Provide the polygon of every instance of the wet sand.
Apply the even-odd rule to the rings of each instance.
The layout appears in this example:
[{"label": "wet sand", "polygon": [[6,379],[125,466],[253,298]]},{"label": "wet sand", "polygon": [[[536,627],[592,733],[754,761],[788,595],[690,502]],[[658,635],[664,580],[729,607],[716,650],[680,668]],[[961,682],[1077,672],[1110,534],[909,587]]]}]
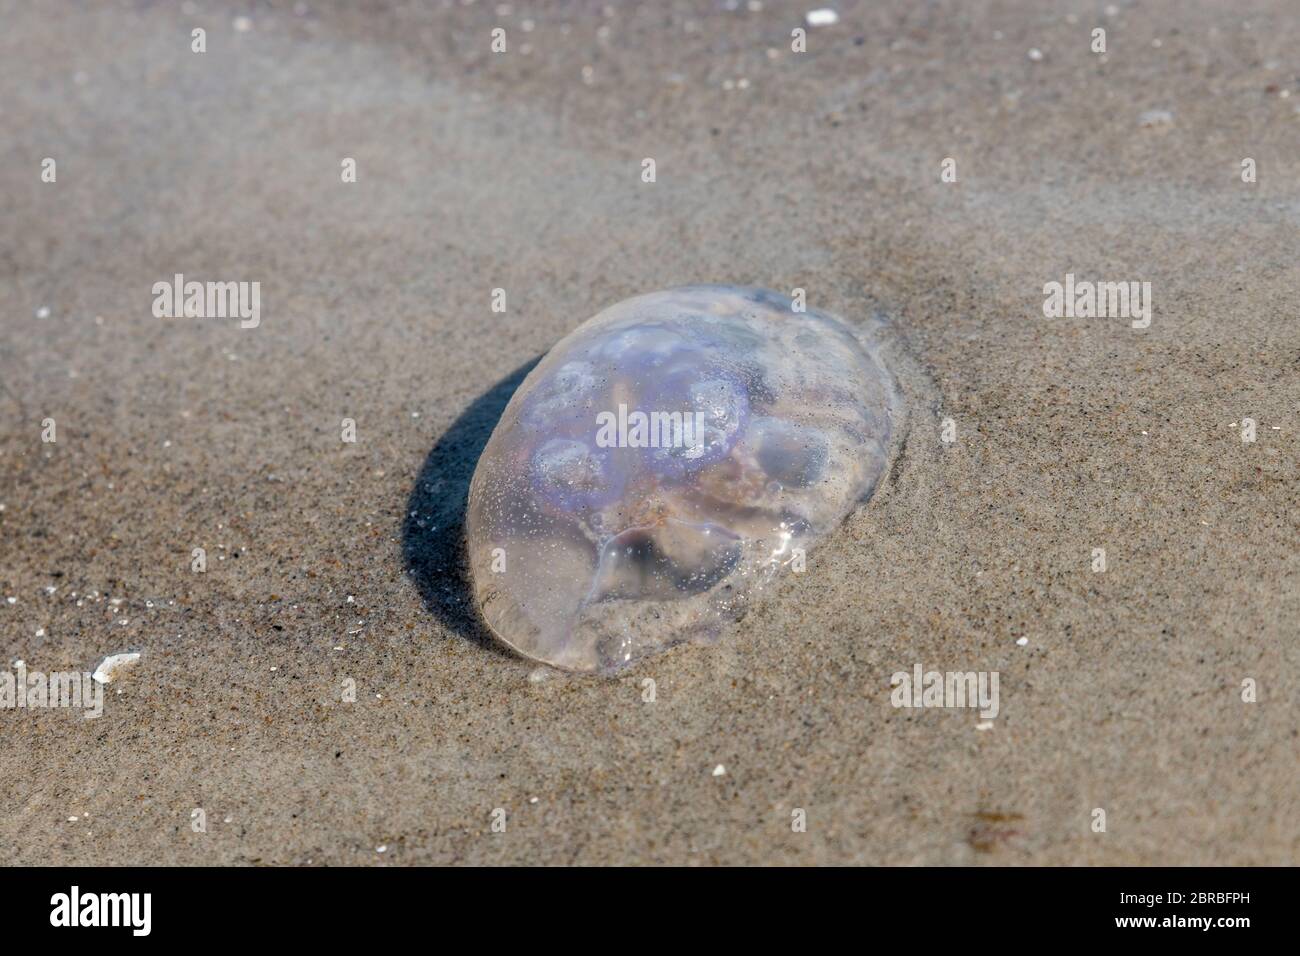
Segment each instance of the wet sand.
[{"label": "wet sand", "polygon": [[[1298,781],[1300,272],[1295,260],[1300,204],[1300,23],[1288,4],[999,2],[839,3],[840,24],[808,30],[808,52],[791,53],[790,32],[813,5],[764,2],[758,11],[717,4],[429,4],[4,4],[0,55],[0,654],[40,671],[92,671],[107,654],[140,652],[140,663],[109,685],[98,720],[68,708],[0,710],[0,855],[14,863],[315,864],[492,863],[1288,864],[1300,857]],[[475,459],[521,372],[584,318],[627,296],[697,281],[806,289],[809,302],[853,320],[887,315],[911,414],[882,487],[777,593],[710,647],[684,646],[608,680],[541,671],[492,644],[471,605],[457,532]],[[196,280],[260,281],[260,321],[154,317],[152,286],[179,273]],[[922,668],[1000,674],[1000,713],[892,707],[890,678]],[[1151,282],[1153,319],[1044,317],[1044,287],[1077,280]],[[1106,60],[1088,48],[1094,26],[1107,29]],[[506,29],[507,53],[489,52],[494,27]],[[191,52],[192,28],[206,29],[206,53]],[[492,289],[507,290],[507,312],[491,311]]]}]

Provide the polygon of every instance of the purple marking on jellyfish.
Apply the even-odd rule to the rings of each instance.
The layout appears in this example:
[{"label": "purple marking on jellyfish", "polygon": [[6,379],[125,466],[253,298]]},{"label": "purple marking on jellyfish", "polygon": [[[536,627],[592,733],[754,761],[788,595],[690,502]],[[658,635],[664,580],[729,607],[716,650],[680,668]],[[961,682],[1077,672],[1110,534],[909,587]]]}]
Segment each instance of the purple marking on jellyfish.
[{"label": "purple marking on jellyfish", "polygon": [[581,441],[567,438],[553,438],[534,450],[530,463],[532,486],[544,501],[566,512],[572,513],[602,507],[618,499],[623,490],[624,480],[608,449],[594,448]]},{"label": "purple marking on jellyfish", "polygon": [[[702,367],[697,363],[690,363],[671,372],[656,383],[644,400],[647,408],[660,413],[680,413],[684,424],[690,422],[688,441],[671,446],[647,449],[648,461],[655,474],[666,477],[680,477],[694,473],[725,458],[743,433],[750,415],[749,394],[743,382],[731,372],[714,367]],[[697,425],[702,433],[696,435]]]}]

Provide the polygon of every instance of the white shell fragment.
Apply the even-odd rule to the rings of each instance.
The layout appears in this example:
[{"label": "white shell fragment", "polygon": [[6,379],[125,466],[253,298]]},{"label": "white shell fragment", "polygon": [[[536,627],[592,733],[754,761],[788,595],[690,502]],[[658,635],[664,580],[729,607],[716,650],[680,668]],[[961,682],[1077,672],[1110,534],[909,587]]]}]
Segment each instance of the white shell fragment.
[{"label": "white shell fragment", "polygon": [[695,286],[631,298],[595,316],[557,344],[514,393],[480,459],[470,489],[467,532],[475,595],[484,618],[497,637],[528,658],[573,671],[607,672],[685,639],[715,637],[723,622],[736,619],[778,574],[805,570],[806,552],[873,491],[886,466],[897,389],[874,350],[841,321],[772,292],[731,286]]},{"label": "white shell fragment", "polygon": [[110,683],[122,676],[139,661],[141,654],[134,652],[107,656],[98,666],[92,676],[95,681],[101,684]]},{"label": "white shell fragment", "polygon": [[834,9],[826,8],[820,8],[808,11],[805,15],[805,20],[808,26],[813,27],[830,26],[839,23],[839,15]]}]

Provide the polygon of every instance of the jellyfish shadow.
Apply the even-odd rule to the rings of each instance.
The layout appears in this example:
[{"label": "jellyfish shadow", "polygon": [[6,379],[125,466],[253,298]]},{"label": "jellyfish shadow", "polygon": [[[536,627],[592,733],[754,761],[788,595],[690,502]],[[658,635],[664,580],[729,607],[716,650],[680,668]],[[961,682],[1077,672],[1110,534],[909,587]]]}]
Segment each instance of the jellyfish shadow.
[{"label": "jellyfish shadow", "polygon": [[406,572],[414,582],[427,609],[453,633],[480,646],[511,656],[494,638],[476,610],[466,542],[466,520],[469,489],[476,465],[505,407],[527,374],[540,362],[540,356],[525,363],[473,402],[445,431],[428,454],[409,497],[402,532],[402,543]]}]

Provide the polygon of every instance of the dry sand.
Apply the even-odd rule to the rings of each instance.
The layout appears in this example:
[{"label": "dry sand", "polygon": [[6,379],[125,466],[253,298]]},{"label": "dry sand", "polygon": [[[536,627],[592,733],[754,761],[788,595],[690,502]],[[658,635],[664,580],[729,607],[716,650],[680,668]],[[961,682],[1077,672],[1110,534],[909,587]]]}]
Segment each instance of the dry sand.
[{"label": "dry sand", "polygon": [[[23,863],[1294,863],[1300,855],[1297,724],[1300,605],[1298,502],[1300,129],[1299,20],[1293,3],[1143,2],[839,2],[840,25],[810,30],[807,54],[790,53],[790,32],[815,3],[534,4],[42,3],[0,4],[0,654],[39,670],[91,671],[106,654],[138,650],[140,663],[109,686],[102,716],[0,709],[0,859]],[[468,600],[455,537],[468,477],[515,374],[591,313],[629,295],[696,281],[807,288],[810,302],[854,319],[882,309],[912,362],[909,429],[882,489],[767,603],[710,647],[684,646],[612,680],[540,672],[490,644]],[[986,730],[971,711],[894,709],[888,681],[918,662],[931,669],[999,671],[1002,711]],[[153,317],[151,285],[180,272],[190,278],[261,281],[261,324]],[[1083,279],[1151,282],[1155,317],[1143,331],[1123,319],[1044,318],[1042,287],[1069,272]],[[1106,60],[1088,48],[1096,25],[1108,29]],[[494,26],[507,29],[507,54],[488,52]],[[341,183],[342,158],[357,160],[358,182]],[[206,28],[207,53],[190,52],[194,26]],[[57,182],[40,182],[42,158],[57,160]],[[508,290],[506,314],[488,308],[495,287]],[[356,444],[340,441],[341,419],[357,421]],[[957,183],[939,181],[944,158],[957,160]],[[656,159],[657,182],[641,183],[642,158]],[[208,552],[207,573],[190,571],[194,547]],[[792,809],[807,810],[807,833],[791,832]],[[1244,157],[1257,161],[1258,183],[1241,182]]]}]

